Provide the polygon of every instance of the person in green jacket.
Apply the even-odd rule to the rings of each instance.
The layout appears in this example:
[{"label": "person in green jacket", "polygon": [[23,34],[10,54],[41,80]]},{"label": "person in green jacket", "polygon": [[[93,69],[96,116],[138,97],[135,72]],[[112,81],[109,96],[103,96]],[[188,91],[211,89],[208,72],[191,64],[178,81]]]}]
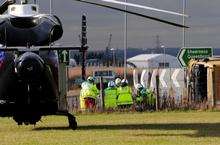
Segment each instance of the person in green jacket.
[{"label": "person in green jacket", "polygon": [[143,86],[142,84],[138,84],[135,86],[137,93],[136,91],[135,102],[135,110],[138,111],[143,111],[145,109],[147,94],[146,90]]},{"label": "person in green jacket", "polygon": [[148,109],[151,110],[156,110],[156,96],[154,92],[152,90],[148,89],[147,89],[148,103]]},{"label": "person in green jacket", "polygon": [[118,90],[117,106],[120,108],[131,107],[133,103],[132,94],[131,86],[130,88],[128,85],[128,81],[125,79],[124,78],[121,82],[121,85]]},{"label": "person in green jacket", "polygon": [[151,110],[155,110],[156,102],[156,98],[154,94],[154,92],[149,89],[144,88],[144,86],[140,84],[137,84],[136,87],[137,91],[136,98],[136,104],[135,109],[138,111]]},{"label": "person in green jacket", "polygon": [[98,94],[99,96],[99,91],[96,86],[94,82],[95,81],[94,77],[89,77],[88,76],[87,81],[86,81],[82,83],[81,88],[82,88],[80,92],[80,106],[82,110],[90,109],[93,110],[95,109],[96,101]]},{"label": "person in green jacket", "polygon": [[108,86],[104,91],[104,99],[105,109],[115,109],[117,106],[116,102],[117,94],[117,89],[114,82],[112,81],[111,80],[108,84]]}]

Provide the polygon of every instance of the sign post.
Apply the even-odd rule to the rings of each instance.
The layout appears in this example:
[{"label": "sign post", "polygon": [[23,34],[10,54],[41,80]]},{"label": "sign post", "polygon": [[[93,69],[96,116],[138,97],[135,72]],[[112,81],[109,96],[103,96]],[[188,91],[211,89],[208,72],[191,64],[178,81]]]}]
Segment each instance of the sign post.
[{"label": "sign post", "polygon": [[58,106],[59,110],[60,110],[64,111],[68,109],[67,104],[67,99],[66,101],[67,93],[67,67],[65,66],[69,65],[69,51],[64,49],[65,50],[58,50],[59,66],[58,72],[59,78],[59,102]]},{"label": "sign post", "polygon": [[178,55],[178,59],[182,67],[187,67],[190,60],[193,59],[203,59],[208,58],[213,56],[213,49],[210,47],[185,47],[187,48],[182,48],[179,53]]},{"label": "sign post", "polygon": [[64,63],[59,63],[59,73],[58,71],[59,79],[59,101],[58,106],[59,110],[66,111],[64,110],[68,110],[67,103],[67,98],[66,100],[67,96],[67,75],[66,64]]},{"label": "sign post", "polygon": [[67,50],[58,50],[59,63],[66,63],[64,64],[69,65],[69,51]]}]

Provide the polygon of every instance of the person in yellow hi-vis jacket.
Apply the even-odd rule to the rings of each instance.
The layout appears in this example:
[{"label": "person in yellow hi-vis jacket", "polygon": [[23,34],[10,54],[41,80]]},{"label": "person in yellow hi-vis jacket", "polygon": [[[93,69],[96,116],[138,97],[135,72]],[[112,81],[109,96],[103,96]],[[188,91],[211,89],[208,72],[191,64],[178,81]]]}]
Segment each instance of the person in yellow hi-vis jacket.
[{"label": "person in yellow hi-vis jacket", "polygon": [[95,81],[94,77],[91,77],[91,76],[87,78],[87,81],[83,82],[81,86],[82,88],[80,92],[80,106],[82,110],[88,110],[86,109],[93,110],[95,109],[97,96],[99,95],[99,91],[96,86],[94,82]]},{"label": "person in yellow hi-vis jacket", "polygon": [[132,91],[131,87],[128,86],[128,81],[125,79],[124,78],[121,82],[121,85],[118,90],[117,105],[119,108],[131,107],[133,103],[132,95]]},{"label": "person in yellow hi-vis jacket", "polygon": [[117,106],[116,102],[117,94],[117,89],[114,82],[112,81],[111,80],[108,84],[108,86],[104,91],[104,99],[105,109],[115,109]]}]

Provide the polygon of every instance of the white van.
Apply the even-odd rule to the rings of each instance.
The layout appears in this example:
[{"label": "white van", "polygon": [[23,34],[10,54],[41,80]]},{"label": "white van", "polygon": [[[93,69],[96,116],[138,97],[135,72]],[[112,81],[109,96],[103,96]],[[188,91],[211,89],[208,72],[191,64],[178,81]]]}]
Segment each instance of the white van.
[{"label": "white van", "polygon": [[116,76],[115,72],[111,70],[95,70],[93,73],[93,77],[95,77],[97,79],[101,77],[105,80],[110,81],[110,80],[114,80]]}]

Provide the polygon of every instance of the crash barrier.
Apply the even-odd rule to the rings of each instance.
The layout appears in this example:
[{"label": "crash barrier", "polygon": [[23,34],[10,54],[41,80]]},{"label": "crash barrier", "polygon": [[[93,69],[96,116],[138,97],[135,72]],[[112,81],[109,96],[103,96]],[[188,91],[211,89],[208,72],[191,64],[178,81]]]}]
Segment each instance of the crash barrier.
[{"label": "crash barrier", "polygon": [[176,68],[167,68],[165,69],[144,69],[140,70],[136,69],[133,72],[133,82],[134,86],[139,83],[141,83],[144,87],[148,88],[154,92],[157,97],[157,101],[159,109],[164,108],[171,108],[179,107],[184,104],[188,104],[187,91],[187,77],[186,73],[184,69]]},{"label": "crash barrier", "polygon": [[[186,74],[184,69],[176,68],[167,68],[165,69],[137,69],[133,70],[133,78],[131,74],[131,76],[128,81],[130,82],[134,81],[133,82],[132,86],[131,84],[133,97],[134,104],[133,107],[135,104],[136,97],[135,99],[136,90],[134,86],[138,83],[141,83],[144,87],[149,89],[157,98],[157,105],[158,109],[167,109],[165,108],[171,109],[180,107],[188,103],[187,92],[187,79]],[[79,96],[77,95],[73,95],[75,96],[69,96],[68,99],[69,109],[75,111],[80,110],[79,100]],[[106,109],[104,104],[102,100],[105,98],[101,98],[101,94],[97,99],[97,109],[103,110],[102,106]],[[147,103],[150,101],[146,101],[145,103],[146,107],[146,110],[154,110],[155,106],[154,103],[152,106],[152,103]]]}]

